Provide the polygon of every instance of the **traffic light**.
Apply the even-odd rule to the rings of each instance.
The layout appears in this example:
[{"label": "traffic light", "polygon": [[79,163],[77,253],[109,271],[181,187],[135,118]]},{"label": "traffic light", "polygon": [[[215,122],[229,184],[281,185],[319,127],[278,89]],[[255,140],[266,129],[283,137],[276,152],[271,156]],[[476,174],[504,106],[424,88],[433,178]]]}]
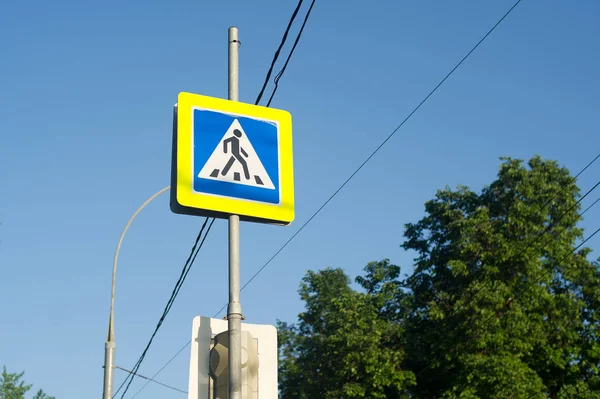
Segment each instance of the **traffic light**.
[{"label": "traffic light", "polygon": [[[229,339],[228,332],[226,331],[216,335],[213,339],[212,347],[209,357],[209,373],[210,377],[209,388],[209,399],[228,399],[228,357]],[[248,331],[242,331],[241,337],[242,341],[242,399],[258,399],[258,373],[259,367],[258,346],[258,342]]]},{"label": "traffic light", "polygon": [[[228,324],[227,320],[198,316],[193,319],[192,329],[188,392],[188,399],[226,399],[228,394]],[[272,399],[278,397],[277,365],[278,356],[277,341],[277,329],[271,325],[265,325],[242,323],[241,339],[242,343],[242,394],[244,399]]]}]

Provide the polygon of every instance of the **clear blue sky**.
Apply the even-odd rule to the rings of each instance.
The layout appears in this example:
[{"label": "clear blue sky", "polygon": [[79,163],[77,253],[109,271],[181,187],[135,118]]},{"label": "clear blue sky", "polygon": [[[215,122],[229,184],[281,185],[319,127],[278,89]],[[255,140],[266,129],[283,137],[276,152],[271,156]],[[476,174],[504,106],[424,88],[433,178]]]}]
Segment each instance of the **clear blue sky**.
[{"label": "clear blue sky", "polygon": [[[221,97],[227,96],[227,27],[236,24],[240,28],[241,52],[240,100],[253,103],[295,3],[291,1],[103,1],[7,1],[0,7],[0,241],[0,298],[2,302],[0,361],[14,371],[26,370],[26,379],[61,399],[100,398],[112,259],[117,239],[128,218],[147,197],[169,184],[172,107],[180,90]],[[248,323],[274,323],[276,319],[294,321],[302,306],[296,291],[305,270],[341,266],[354,278],[368,261],[389,257],[409,274],[412,256],[401,251],[403,224],[420,219],[424,203],[442,186],[464,184],[478,189],[495,177],[499,156],[528,157],[537,154],[554,159],[576,172],[599,152],[600,64],[598,48],[600,3],[594,0],[562,1],[526,0],[303,232],[242,294],[242,304]],[[242,278],[245,282],[294,232],[511,5],[513,1],[318,1],[273,105],[293,113],[294,131],[297,219],[289,228],[246,224],[242,226]],[[116,303],[117,366],[132,368],[161,313],[202,219],[171,214],[165,195],[144,210],[126,237],[121,254]],[[192,317],[199,315],[212,316],[227,300],[226,222],[218,220],[140,372],[150,376],[190,338]],[[184,351],[157,379],[187,390],[189,351]],[[138,398],[185,397],[152,383]],[[587,191],[600,177],[600,163],[581,177],[580,186]],[[583,222],[588,231],[600,227],[600,209],[594,208]],[[594,239],[589,246],[600,250],[600,239]],[[117,384],[126,376],[117,369]],[[133,394],[144,381],[134,383]]]}]

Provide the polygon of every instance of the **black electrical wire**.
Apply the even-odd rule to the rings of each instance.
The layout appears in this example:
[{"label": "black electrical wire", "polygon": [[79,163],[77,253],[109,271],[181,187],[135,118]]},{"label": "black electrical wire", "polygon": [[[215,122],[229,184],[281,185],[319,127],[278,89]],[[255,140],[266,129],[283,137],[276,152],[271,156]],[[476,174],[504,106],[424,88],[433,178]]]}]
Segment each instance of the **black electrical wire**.
[{"label": "black electrical wire", "polygon": [[[241,288],[241,291],[250,284],[295,238],[325,207],[355,176],[381,149],[397,132],[425,103],[486,39],[523,0],[518,0],[472,48],[444,77],[405,118],[375,149],[335,191],[311,216],[274,254]],[[190,344],[189,340],[152,378],[154,378],[184,350]],[[273,62],[269,71],[264,85],[257,99],[256,104],[259,103],[275,63]],[[216,317],[225,309],[227,305],[225,305],[213,316]],[[278,50],[276,57],[283,44],[282,44]],[[298,13],[295,10],[294,14]]]},{"label": "black electrical wire", "polygon": [[172,386],[163,383],[151,378],[145,376],[138,373],[134,373],[133,371],[123,368],[119,366],[115,366],[115,368],[121,370],[130,374],[134,374],[138,377],[148,380],[149,382],[153,382],[157,384],[175,391],[185,394],[189,393],[188,392]]},{"label": "black electrical wire", "polygon": [[287,39],[289,32],[298,13],[302,5],[303,0],[299,0],[299,1],[289,21],[281,40],[280,44],[275,53],[269,69],[262,87],[254,104],[258,105],[269,82],[272,73],[281,51]]},{"label": "black electrical wire", "polygon": [[306,14],[303,22],[288,56],[284,65],[280,71],[276,76],[274,80],[274,84],[275,86],[268,101],[266,106],[269,107],[278,88],[279,82],[284,73],[297,46],[302,35],[303,31],[310,16],[311,12],[316,0],[313,0]]},{"label": "black electrical wire", "polygon": [[[263,95],[281,51],[287,39],[287,37],[295,19],[302,5],[303,0],[300,0],[297,5],[289,21],[279,46],[275,53],[270,67],[268,71],[263,85],[254,104],[258,105]],[[305,18],[301,28],[296,38],[290,53],[287,58],[283,68],[277,75],[275,83],[276,87],[269,100],[269,106],[274,96],[278,86],[279,81],[285,70],[298,43],[315,2],[315,0],[313,0]],[[152,379],[156,377],[163,370],[190,344],[187,342],[165,365],[155,373]],[[132,399],[136,397],[150,382],[149,380],[132,398]],[[118,393],[127,380],[121,384],[117,392]],[[211,226],[215,219],[212,218]],[[122,399],[125,393],[122,394]],[[131,383],[130,380],[128,387]],[[117,395],[115,394],[113,398]]]},{"label": "black electrical wire", "polygon": [[132,370],[132,372],[123,382],[113,396],[114,399],[120,390],[125,386],[125,389],[120,397],[123,399],[135,377],[155,337],[171,309],[172,306],[191,268],[211,229],[215,219],[213,218],[201,241],[202,233],[203,233],[210,218],[205,218],[204,222],[196,239],[189,256],[185,263],[179,278],[175,285],[161,317],[158,322],[144,350]]},{"label": "black electrical wire", "polygon": [[[185,345],[180,348],[159,370],[154,374],[152,378],[155,378],[185,349],[189,346],[190,342],[191,341],[187,341]],[[139,395],[146,387],[150,382],[148,382],[142,386],[132,397],[132,399],[133,399]]]},{"label": "black electrical wire", "polygon": [[[383,147],[397,132],[422,106],[443,84],[485,40],[519,4],[523,0],[518,0],[513,5],[493,26],[471,49],[445,76],[404,119],[375,149],[334,192],[288,240],[275,253],[242,287],[242,290],[250,284],[291,242],[325,207],[330,201],[334,199],[337,195],[358,173]],[[218,315],[226,306],[226,305],[219,310]]]}]

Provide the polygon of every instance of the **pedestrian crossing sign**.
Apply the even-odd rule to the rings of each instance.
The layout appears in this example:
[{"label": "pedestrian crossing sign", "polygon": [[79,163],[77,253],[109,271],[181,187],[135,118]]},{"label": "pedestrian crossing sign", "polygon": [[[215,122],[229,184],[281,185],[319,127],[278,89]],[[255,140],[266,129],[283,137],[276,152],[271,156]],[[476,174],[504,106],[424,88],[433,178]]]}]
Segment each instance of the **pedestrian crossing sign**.
[{"label": "pedestrian crossing sign", "polygon": [[294,194],[291,115],[286,111],[183,92],[179,94],[174,116],[174,130],[172,172],[171,209],[176,213],[225,218],[232,214],[239,215],[241,220],[279,224],[290,224],[294,218]]}]

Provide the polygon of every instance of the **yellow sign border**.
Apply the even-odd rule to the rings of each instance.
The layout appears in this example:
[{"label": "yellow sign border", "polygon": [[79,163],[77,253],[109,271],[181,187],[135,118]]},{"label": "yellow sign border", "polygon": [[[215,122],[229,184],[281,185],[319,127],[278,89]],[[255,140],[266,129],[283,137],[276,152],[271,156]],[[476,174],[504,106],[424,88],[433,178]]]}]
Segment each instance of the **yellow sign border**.
[{"label": "yellow sign border", "polygon": [[[290,112],[260,106],[189,93],[181,92],[178,96],[177,109],[176,154],[175,199],[179,205],[195,211],[179,212],[201,215],[203,210],[208,211],[208,215],[222,217],[232,214],[246,217],[250,220],[288,224],[292,222],[295,216],[294,205],[294,182],[292,140],[292,120]],[[279,134],[280,204],[270,204],[236,198],[213,195],[194,191],[193,186],[193,116],[192,111],[197,107],[239,116],[273,121],[278,123]]]}]

